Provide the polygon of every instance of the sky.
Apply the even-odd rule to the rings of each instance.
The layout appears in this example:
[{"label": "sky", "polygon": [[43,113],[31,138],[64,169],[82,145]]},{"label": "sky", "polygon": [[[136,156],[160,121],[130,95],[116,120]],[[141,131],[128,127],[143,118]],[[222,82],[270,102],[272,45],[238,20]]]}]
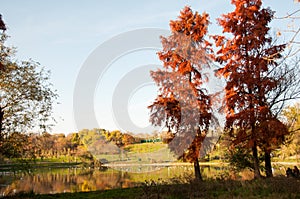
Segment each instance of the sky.
[{"label": "sky", "polygon": [[[120,129],[124,131],[151,131],[145,127],[149,126],[147,106],[153,101],[158,90],[153,83],[149,82],[146,73],[138,73],[134,76],[136,69],[147,67],[151,69],[161,66],[156,54],[160,48],[155,40],[150,46],[145,44],[122,51],[124,45],[130,46],[134,35],[129,31],[143,30],[154,27],[155,37],[159,32],[158,28],[167,31],[169,27],[169,21],[176,19],[180,11],[185,5],[189,5],[194,11],[210,13],[211,25],[209,29],[210,34],[220,34],[220,29],[216,24],[216,19],[222,14],[233,10],[229,0],[205,0],[186,1],[180,0],[146,1],[136,0],[120,1],[88,0],[84,1],[76,0],[51,0],[46,1],[32,0],[1,0],[0,12],[8,28],[7,33],[11,37],[6,44],[17,47],[16,59],[21,60],[34,59],[51,71],[51,81],[59,95],[58,103],[55,107],[53,115],[57,122],[50,132],[55,133],[69,133],[78,131],[84,128],[104,128],[109,130]],[[76,90],[79,84],[82,93],[85,85],[94,80],[95,91],[91,95],[93,99],[85,104],[93,109],[95,116],[80,114],[78,109],[85,109],[85,105],[76,108]],[[84,82],[79,80],[87,64],[94,54],[99,59],[97,63],[101,69],[101,61],[109,53],[117,55],[110,60],[106,60],[108,64],[101,74],[94,67],[97,79],[84,78]],[[264,5],[269,6],[276,11],[276,16],[283,16],[295,10],[300,8],[300,3],[296,4],[293,0],[265,0]],[[119,95],[114,91],[128,88],[125,82],[136,78],[144,79],[131,89],[128,98],[124,95]],[[293,22],[285,20],[275,20],[272,25],[274,31],[283,30],[293,25]],[[129,129],[122,123],[127,123],[128,118],[137,128]],[[118,40],[119,36],[124,36],[128,43],[122,40],[118,43],[112,43]],[[104,53],[98,55],[99,49],[104,48]],[[88,123],[96,118],[97,123]],[[105,51],[105,45],[111,45],[106,48],[110,50]],[[80,96],[84,102],[86,96]],[[93,70],[88,73],[93,76]]]}]

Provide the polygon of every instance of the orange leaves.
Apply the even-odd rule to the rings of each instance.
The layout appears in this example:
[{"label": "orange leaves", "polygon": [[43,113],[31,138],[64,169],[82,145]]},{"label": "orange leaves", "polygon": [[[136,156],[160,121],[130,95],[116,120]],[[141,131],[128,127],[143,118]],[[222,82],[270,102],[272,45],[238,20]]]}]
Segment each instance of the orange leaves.
[{"label": "orange leaves", "polygon": [[163,125],[166,118],[170,119],[171,124],[166,125],[169,127],[175,128],[177,127],[176,122],[180,121],[181,115],[181,110],[179,102],[173,97],[175,96],[168,97],[164,97],[160,94],[156,99],[154,103],[151,104],[148,108],[149,108],[151,113],[150,122],[155,125],[159,126]]},{"label": "orange leaves", "polygon": [[216,47],[223,46],[224,45],[224,41],[225,37],[223,36],[213,36],[213,38],[215,41],[215,43]]},{"label": "orange leaves", "polygon": [[[232,34],[232,38],[226,38],[223,36],[213,36],[216,46],[220,48],[215,59],[217,61],[225,66],[218,70],[217,75],[221,75],[226,79],[225,98],[227,110],[227,127],[229,128],[234,126],[244,133],[248,130],[256,127],[256,125],[272,116],[267,98],[270,91],[275,88],[277,83],[275,79],[267,76],[271,66],[276,64],[276,59],[280,58],[281,54],[285,47],[284,45],[275,46],[271,46],[272,38],[268,36],[269,29],[268,24],[275,13],[269,9],[265,9],[261,8],[261,0],[231,0],[235,7],[233,12],[223,15],[218,21],[223,28],[223,32],[227,32]],[[250,132],[254,140],[258,139],[254,132]],[[271,61],[266,61],[266,57],[270,57],[275,58]],[[244,137],[241,133],[237,135]]]},{"label": "orange leaves", "polygon": [[259,8],[257,5],[252,5],[254,6],[250,6],[249,9],[250,10],[253,12],[257,12]]},{"label": "orange leaves", "polygon": [[191,63],[188,61],[184,61],[186,62],[181,62],[183,63],[179,64],[178,71],[183,75],[190,73],[191,73],[192,69]]},{"label": "orange leaves", "polygon": [[193,13],[190,7],[186,6],[180,13],[180,15],[176,21],[170,21],[170,27],[172,32],[176,32],[181,33],[187,36],[189,36],[195,41],[200,42],[207,33],[207,29],[209,22],[209,15],[206,13],[202,13],[204,14],[200,15],[196,12],[197,13]]},{"label": "orange leaves", "polygon": [[[211,102],[206,90],[202,86],[205,77],[202,73],[202,69],[209,66],[210,58],[209,52],[211,52],[210,43],[203,38],[207,32],[207,27],[209,23],[208,14],[204,13],[200,16],[197,12],[193,13],[189,7],[185,7],[180,13],[178,19],[170,22],[170,26],[172,33],[168,38],[161,37],[163,48],[161,52],[157,53],[160,60],[165,64],[163,70],[152,71],[151,75],[159,88],[159,94],[153,104],[149,106],[150,112],[150,120],[152,124],[161,126],[165,124],[169,129],[176,132],[176,136],[169,146],[176,154],[193,162],[198,156],[201,144],[206,134],[200,135],[196,127],[204,131],[208,129],[211,117]],[[184,139],[177,143],[176,139],[182,137],[183,135]]]}]

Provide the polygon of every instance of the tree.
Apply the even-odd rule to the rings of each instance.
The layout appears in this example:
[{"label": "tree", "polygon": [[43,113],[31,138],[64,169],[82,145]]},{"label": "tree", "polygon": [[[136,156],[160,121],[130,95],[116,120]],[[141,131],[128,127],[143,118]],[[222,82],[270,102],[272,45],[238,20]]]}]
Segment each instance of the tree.
[{"label": "tree", "polygon": [[[289,139],[292,131],[287,128],[287,123],[282,120],[281,115],[283,114],[286,107],[289,103],[300,98],[300,81],[299,76],[300,72],[299,61],[299,57],[296,57],[295,50],[291,49],[276,63],[268,73],[263,76],[264,79],[273,79],[276,84],[275,88],[271,89],[266,95],[267,103],[272,116],[272,117],[258,125],[258,129],[260,136],[259,146],[264,152],[266,175],[269,177],[273,176],[272,172],[271,159],[271,152],[274,150],[279,149],[282,144],[286,143],[286,139]],[[288,41],[287,45],[291,45],[294,41]],[[265,59],[269,60],[274,58],[266,57]],[[270,46],[274,46],[276,41]]]},{"label": "tree", "polygon": [[288,107],[284,109],[283,114],[286,119],[288,123],[288,127],[290,128],[290,131],[295,132],[300,132],[300,102],[298,102],[291,106],[288,106]]},{"label": "tree", "polygon": [[264,78],[268,77],[275,80],[277,86],[273,89],[266,95],[268,106],[273,117],[261,122],[258,126],[258,130],[260,135],[259,140],[259,146],[264,152],[266,174],[268,178],[269,177],[273,176],[271,162],[271,152],[277,149],[279,149],[282,144],[286,143],[291,136],[290,135],[293,131],[290,130],[287,125],[288,123],[284,122],[281,117],[285,110],[287,104],[288,104],[292,101],[299,99],[300,95],[300,81],[299,77],[300,72],[299,63],[299,58],[293,59],[294,56],[290,56],[292,51],[289,51],[278,64],[273,67],[272,69]]},{"label": "tree", "polygon": [[[3,32],[7,29],[6,28],[4,21],[2,20],[2,16],[0,13],[0,30],[2,30]],[[1,71],[4,67],[4,65],[2,63],[2,57],[0,60],[0,69]]]},{"label": "tree", "polygon": [[5,41],[7,40],[7,36],[3,31],[0,35],[0,49],[1,63],[4,67],[0,72],[0,142],[3,142],[6,137],[11,133],[18,132],[23,133],[30,129],[39,128],[45,131],[49,126],[54,102],[57,98],[56,91],[53,90],[52,85],[49,81],[49,77],[50,73],[40,66],[40,64],[31,60],[19,62],[15,61],[14,56],[15,53],[13,48],[5,47]]},{"label": "tree", "polygon": [[257,135],[259,135],[257,141],[258,145],[260,148],[264,153],[265,170],[267,178],[268,177],[272,177],[273,175],[271,161],[271,152],[280,147],[280,146],[285,140],[285,139],[289,134],[289,132],[287,126],[281,121],[276,118],[273,117],[264,121],[261,121],[259,125],[257,125],[256,132],[257,130]]},{"label": "tree", "polygon": [[26,147],[25,143],[27,142],[28,136],[20,133],[12,133],[8,138],[7,136],[6,142],[2,143],[1,144],[1,155],[2,155],[9,158],[21,158],[25,157],[26,151]]},{"label": "tree", "polygon": [[124,133],[122,136],[122,144],[126,145],[133,144],[136,142],[134,137],[131,135],[127,133]]},{"label": "tree", "polygon": [[2,21],[2,16],[0,13],[0,30],[5,31],[6,30],[6,26],[3,20]]},{"label": "tree", "polygon": [[201,15],[196,12],[194,14],[190,7],[185,7],[181,12],[177,20],[170,22],[171,34],[169,37],[161,37],[163,50],[158,53],[159,58],[164,64],[163,69],[158,69],[155,71],[151,71],[151,75],[159,88],[159,93],[153,104],[148,107],[150,110],[150,121],[153,125],[160,126],[166,125],[170,132],[175,136],[169,144],[169,148],[180,158],[194,163],[195,175],[197,179],[201,179],[200,169],[198,159],[201,146],[209,127],[211,119],[211,99],[203,85],[206,80],[202,70],[209,67],[210,61],[210,43],[203,38],[207,33],[207,28],[209,23],[208,14],[204,13]]},{"label": "tree", "polygon": [[107,141],[112,142],[119,147],[121,147],[123,144],[122,140],[123,138],[123,134],[120,132],[122,131],[116,130],[112,131],[108,132],[110,131],[108,131],[104,133],[105,137]]},{"label": "tree", "polygon": [[[281,54],[285,48],[285,44],[279,45],[274,45],[268,33],[270,29],[268,26],[273,17],[274,13],[270,8],[262,8],[262,4],[261,0],[233,0],[232,3],[235,7],[234,11],[225,15],[218,19],[218,23],[223,27],[223,33],[231,33],[233,37],[217,36],[214,37],[216,44],[220,49],[218,50],[216,60],[225,66],[218,70],[217,74],[223,76],[226,81],[225,94],[226,116],[226,129],[232,132],[233,144],[251,148],[253,157],[254,166],[254,173],[256,178],[261,176],[259,167],[258,146],[262,146],[266,157],[267,175],[271,174],[270,167],[270,142],[282,136],[278,132],[268,128],[272,123],[282,127],[282,123],[277,119],[272,112],[268,97],[271,92],[275,90],[280,83],[272,74],[272,70],[278,66],[278,60],[283,57]],[[267,134],[262,134],[264,128]],[[265,140],[262,138],[269,138],[271,139]],[[261,142],[265,141],[268,143]]]},{"label": "tree", "polygon": [[297,159],[299,159],[300,149],[300,103],[298,102],[293,105],[289,106],[288,107],[284,109],[283,114],[287,123],[288,128],[291,133],[287,139],[286,139],[285,143],[286,144],[281,147],[280,151],[282,158],[293,156],[296,156]]}]

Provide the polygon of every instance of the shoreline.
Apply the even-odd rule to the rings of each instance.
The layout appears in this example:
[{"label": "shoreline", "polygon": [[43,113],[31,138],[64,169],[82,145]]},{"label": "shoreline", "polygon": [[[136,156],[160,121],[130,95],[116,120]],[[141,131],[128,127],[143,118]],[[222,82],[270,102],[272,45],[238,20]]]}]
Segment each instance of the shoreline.
[{"label": "shoreline", "polygon": [[[139,166],[193,166],[193,163],[185,162],[170,162],[166,163],[107,163],[102,165],[102,166],[107,167],[122,167]],[[199,162],[199,165],[202,166],[207,166],[218,165],[222,166],[224,165],[228,165],[228,163],[220,162]]]}]

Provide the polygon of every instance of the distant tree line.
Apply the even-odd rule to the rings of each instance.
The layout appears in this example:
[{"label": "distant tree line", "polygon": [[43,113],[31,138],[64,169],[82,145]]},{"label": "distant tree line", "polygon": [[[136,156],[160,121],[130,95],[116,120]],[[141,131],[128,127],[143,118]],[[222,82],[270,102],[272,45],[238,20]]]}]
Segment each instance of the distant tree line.
[{"label": "distant tree line", "polygon": [[118,154],[121,148],[127,145],[145,142],[151,140],[152,143],[155,140],[160,140],[160,138],[155,135],[147,135],[149,136],[142,135],[140,137],[131,133],[123,133],[118,130],[110,131],[103,129],[98,129],[84,129],[78,132],[68,134],[68,135],[63,134],[37,133],[11,133],[5,138],[5,142],[1,144],[0,158],[3,160],[6,158],[10,159],[13,158],[22,158],[35,159],[56,158],[65,157],[65,161],[79,161],[87,159],[92,160],[94,155],[105,154]]}]

